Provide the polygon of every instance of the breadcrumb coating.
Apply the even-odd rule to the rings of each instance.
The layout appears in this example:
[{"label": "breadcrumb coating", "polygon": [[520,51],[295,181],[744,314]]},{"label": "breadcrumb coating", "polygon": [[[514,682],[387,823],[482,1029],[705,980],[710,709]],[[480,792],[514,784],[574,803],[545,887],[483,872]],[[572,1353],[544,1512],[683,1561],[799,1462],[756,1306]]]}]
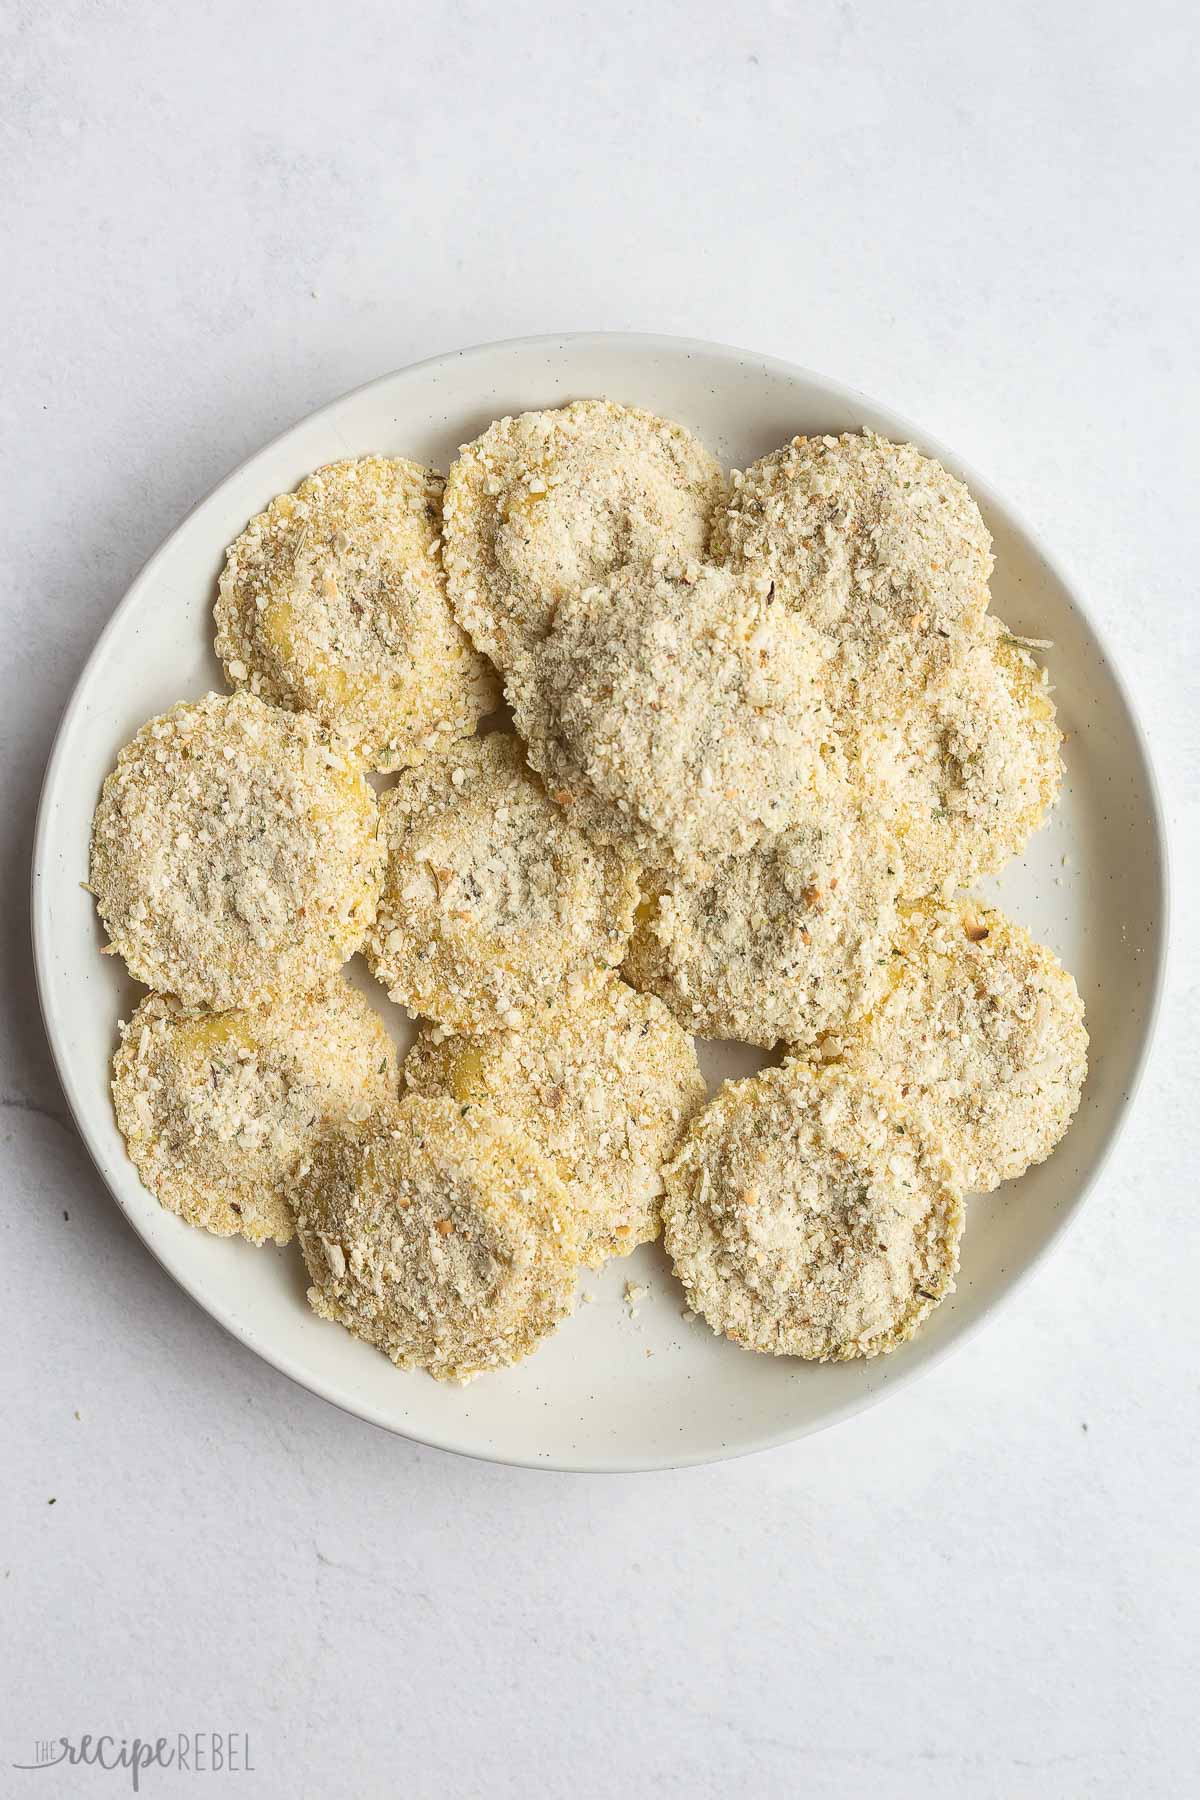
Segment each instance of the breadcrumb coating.
[{"label": "breadcrumb coating", "polygon": [[213,694],[152,719],[123,750],[104,785],[93,823],[90,882],[111,944],[137,979],[188,1004],[226,1010],[314,991],[358,949],[375,914],[383,863],[375,795],[342,746],[309,716],[284,712],[243,691],[233,697]]},{"label": "breadcrumb coating", "polygon": [[638,898],[636,867],[592,844],[550,799],[526,765],[520,741],[508,734],[494,733],[458,744],[449,757],[405,773],[381,798],[381,832],[389,854],[383,896],[365,947],[368,963],[394,1000],[455,1030],[520,1024],[525,1008],[558,991],[566,975],[621,962]]},{"label": "breadcrumb coating", "polygon": [[794,1045],[810,1044],[859,1018],[882,995],[888,979],[902,866],[898,845],[859,808],[848,783],[830,780],[823,785],[823,803],[807,818],[745,856],[728,860],[692,879],[678,872],[661,872],[648,885],[625,963],[627,979],[664,1000],[681,1024],[701,1037],[733,1039],[769,1048],[782,1039]]},{"label": "breadcrumb coating", "polygon": [[[1086,1078],[1088,1038],[1076,984],[1051,952],[994,909],[953,897],[1018,854],[1058,798],[1062,739],[1045,670],[988,608],[992,541],[971,494],[934,460],[870,432],[796,438],[730,479],[685,427],[605,400],[502,418],[461,451],[446,480],[407,459],[369,456],[328,464],[270,503],[229,548],[215,607],[217,649],[236,694],[182,704],[143,727],[105,781],[93,822],[90,883],[110,946],[153,991],[122,1026],[111,1082],[117,1121],[139,1175],[165,1208],[217,1235],[302,1245],[312,1307],[406,1367],[457,1383],[528,1357],[573,1309],[577,1272],[663,1235],[691,1307],[745,1349],[822,1361],[883,1355],[908,1339],[955,1284],[964,1190],[988,1191],[1048,1156],[1070,1125]],[[379,1019],[336,970],[359,947],[391,998],[424,1017],[398,1097],[397,1054]],[[783,1063],[707,1097],[690,1033],[787,1050]],[[471,735],[496,700],[498,666],[519,734]],[[401,773],[377,802],[364,769]]]},{"label": "breadcrumb coating", "polygon": [[568,1189],[579,1223],[581,1260],[591,1268],[659,1236],[663,1166],[676,1151],[688,1122],[707,1097],[692,1042],[657,999],[638,994],[612,975],[598,974],[569,982],[559,998],[537,1003],[521,1030],[448,1037],[432,1026],[423,1030],[406,1059],[404,1073],[409,1090],[489,1107],[515,1122],[551,1162]]},{"label": "breadcrumb coating", "polygon": [[903,853],[905,898],[944,897],[999,869],[1021,852],[1056,800],[1062,778],[1061,737],[1046,672],[1002,623],[988,615],[971,635],[961,634],[904,665],[888,683],[881,664],[851,710],[842,713],[852,773],[867,809],[897,836]]},{"label": "breadcrumb coating", "polygon": [[462,451],[450,470],[445,497],[445,557],[452,606],[477,647],[507,672],[517,651],[529,648],[545,634],[560,599],[606,579],[620,565],[665,554],[689,559],[704,554],[714,511],[726,492],[721,466],[683,426],[604,400],[582,400],[558,409],[502,418]]},{"label": "breadcrumb coating", "polygon": [[626,845],[656,862],[744,853],[763,837],[783,831],[805,806],[819,775],[831,733],[819,692],[820,654],[813,634],[795,615],[714,566],[628,565],[602,586],[562,598],[549,633],[535,649],[516,658],[506,688],[517,726],[552,795],[599,842]]},{"label": "breadcrumb coating", "polygon": [[442,477],[406,459],[372,456],[329,464],[305,479],[294,492],[276,497],[229,548],[215,609],[217,651],[229,680],[280,706],[312,713],[343,736],[375,769],[390,770],[419,763],[468,733],[498,702],[498,683],[451,615],[440,554]]},{"label": "breadcrumb coating", "polygon": [[380,1020],[361,995],[338,976],[320,993],[261,1008],[212,1013],[190,1010],[162,994],[147,995],[123,1029],[114,1061],[112,1089],[117,1122],[143,1182],[163,1206],[187,1222],[220,1236],[239,1234],[254,1243],[287,1243],[293,1235],[292,1194],[317,1144],[334,1129],[365,1120],[398,1098],[397,1051]]},{"label": "breadcrumb coating", "polygon": [[864,1073],[887,1093],[895,1106],[941,1143],[967,1191],[988,1192],[1045,1159],[1062,1139],[1078,1106],[1087,1070],[1088,1039],[1083,1006],[1074,980],[1051,951],[998,911],[971,900],[953,907],[918,909],[902,942],[887,995],[855,1030],[826,1044],[822,1053]]},{"label": "breadcrumb coating", "polygon": [[750,1350],[825,1361],[882,1355],[907,1340],[953,1286],[963,1219],[960,1195],[947,1162],[899,1118],[861,1076],[838,1068],[815,1070],[798,1061],[725,1086],[697,1120],[679,1157],[666,1171],[665,1242],[692,1306],[712,1327]]},{"label": "breadcrumb coating", "polygon": [[895,443],[868,431],[797,438],[732,477],[729,505],[714,527],[714,553],[732,568],[773,583],[778,597],[829,639],[850,670],[860,672],[878,650],[917,645],[936,633],[967,625],[985,610],[993,561],[991,537],[968,490],[933,459],[921,455],[911,444]]},{"label": "breadcrumb coating", "polygon": [[298,1191],[296,1224],[312,1285],[307,1294],[313,1310],[375,1346],[401,1368],[422,1368],[438,1379],[457,1382],[521,1361],[573,1310],[576,1279],[575,1228],[568,1194],[552,1169],[514,1125],[482,1108],[461,1105],[450,1099],[409,1095],[390,1116],[324,1141]]}]

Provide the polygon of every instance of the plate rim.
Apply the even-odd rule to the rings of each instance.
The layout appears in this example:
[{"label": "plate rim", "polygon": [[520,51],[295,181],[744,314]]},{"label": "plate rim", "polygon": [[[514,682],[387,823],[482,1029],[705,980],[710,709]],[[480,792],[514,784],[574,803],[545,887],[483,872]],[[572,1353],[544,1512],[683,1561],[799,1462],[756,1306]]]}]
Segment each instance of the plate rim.
[{"label": "plate rim", "polygon": [[[1148,735],[1121,667],[1079,588],[1028,521],[973,465],[891,406],[801,363],[717,340],[640,332],[582,330],[533,334],[480,343],[431,355],[362,382],[297,418],[233,466],[183,514],[141,566],[94,641],[62,710],[48,751],[35,819],[30,877],[30,923],[37,1002],[58,1080],[79,1138],[110,1197],[153,1258],[190,1300],[234,1339],[296,1385],[355,1418],[395,1436],[473,1460],[558,1473],[621,1474],[662,1471],[722,1463],[801,1441],[867,1411],[943,1364],[996,1316],[1059,1248],[1101,1180],[1138,1100],[1157,1040],[1171,954],[1174,906],[1172,856],[1163,796]],[[748,1441],[697,1452],[668,1451],[662,1458],[583,1455],[539,1458],[483,1449],[448,1432],[436,1435],[381,1416],[369,1402],[355,1402],[333,1383],[298,1367],[288,1353],[262,1341],[167,1260],[141,1230],[91,1136],[47,995],[50,952],[42,882],[57,792],[70,766],[65,759],[67,730],[108,639],[136,604],[177,535],[220,491],[303,426],[311,425],[360,395],[444,365],[506,352],[583,347],[600,343],[648,352],[699,354],[812,382],[843,403],[887,413],[906,437],[939,460],[1015,526],[1068,595],[1100,653],[1127,716],[1144,771],[1161,897],[1146,1020],[1127,1090],[1109,1123],[1091,1172],[1040,1245],[969,1324],[919,1362],[901,1365],[886,1383],[851,1398],[816,1420],[788,1425]]]}]

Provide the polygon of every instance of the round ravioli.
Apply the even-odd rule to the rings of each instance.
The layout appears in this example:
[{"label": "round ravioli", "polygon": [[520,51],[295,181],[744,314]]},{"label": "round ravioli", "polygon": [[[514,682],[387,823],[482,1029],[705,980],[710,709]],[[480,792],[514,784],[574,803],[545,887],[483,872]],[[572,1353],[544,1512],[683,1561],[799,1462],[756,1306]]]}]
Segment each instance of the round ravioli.
[{"label": "round ravioli", "polygon": [[376,908],[383,873],[375,796],[362,775],[313,717],[277,710],[246,692],[180,705],[142,727],[106,779],[93,823],[90,883],[112,946],[136,978],[191,1005],[224,1010],[315,990],[359,947]]},{"label": "round ravioli", "polygon": [[960,1195],[946,1161],[885,1105],[877,1092],[860,1077],[840,1069],[814,1070],[799,1061],[726,1085],[696,1122],[680,1155],[667,1171],[664,1222],[666,1245],[692,1306],[714,1328],[750,1350],[822,1361],[867,1357],[890,1351],[909,1337],[953,1286],[963,1219]]},{"label": "round ravioli", "polygon": [[918,912],[895,961],[889,993],[854,1032],[826,1044],[825,1051],[883,1086],[897,1107],[940,1141],[967,1191],[988,1192],[1046,1158],[1062,1139],[1077,1108],[1086,1074],[1088,1041],[1082,1002],[1074,980],[1050,950],[996,911],[971,901],[964,906]]},{"label": "round ravioli", "polygon": [[506,671],[517,652],[543,637],[562,597],[604,580],[621,564],[667,554],[689,559],[705,553],[713,513],[726,491],[721,467],[684,427],[608,401],[586,399],[559,409],[502,418],[462,451],[450,470],[445,497],[445,557],[454,612],[477,646]]},{"label": "round ravioli", "polygon": [[326,465],[257,516],[229,549],[215,609],[217,653],[230,680],[281,706],[314,714],[345,737],[375,769],[389,770],[418,763],[473,730],[498,699],[496,680],[451,616],[440,552],[442,477],[411,461],[373,456]]},{"label": "round ravioli", "polygon": [[314,1310],[377,1347],[401,1368],[422,1368],[439,1379],[462,1382],[481,1372],[514,1364],[530,1354],[573,1309],[577,1264],[569,1198],[550,1166],[510,1122],[450,1098],[405,1097],[392,1116],[325,1141],[297,1195],[297,1229],[312,1284],[307,1295]]},{"label": "round ravioli", "polygon": [[784,830],[807,806],[831,741],[820,689],[820,656],[815,636],[796,616],[716,567],[694,564],[684,567],[629,565],[605,585],[563,598],[546,639],[515,662],[507,687],[516,723],[554,798],[600,842],[625,843],[658,862],[743,853],[764,837]]},{"label": "round ravioli", "polygon": [[521,744],[512,735],[495,733],[457,745],[450,757],[403,774],[395,788],[381,795],[381,826],[389,861],[378,916],[366,942],[367,961],[394,1000],[457,1031],[520,1024],[526,1006],[558,991],[567,975],[621,962],[638,898],[636,869],[591,843],[549,798],[526,764]]},{"label": "round ravioli", "polygon": [[798,438],[733,476],[728,508],[714,527],[714,549],[734,568],[773,585],[776,595],[836,645],[839,658],[852,671],[866,666],[877,651],[906,654],[916,644],[979,618],[986,607],[993,559],[990,535],[966,486],[913,447],[865,432]]},{"label": "round ravioli", "polygon": [[705,1101],[706,1089],[691,1041],[656,999],[636,993],[611,975],[570,982],[558,1000],[538,1003],[521,1030],[449,1037],[427,1027],[410,1051],[404,1070],[409,1089],[425,1094],[448,1094],[461,1103],[493,1108],[518,1125],[551,1162],[567,1187],[578,1223],[581,1260],[593,1268],[658,1236],[663,1165],[674,1155],[689,1120]]},{"label": "round ravioli", "polygon": [[884,992],[898,918],[896,903],[902,877],[897,844],[859,812],[843,783],[808,819],[744,856],[723,862],[703,880],[675,874],[658,875],[640,911],[624,969],[634,986],[660,995],[683,1026],[701,1037],[733,1039],[769,1048],[781,1040],[804,1046],[860,1017]]},{"label": "round ravioli", "polygon": [[846,721],[852,769],[867,809],[895,834],[903,852],[906,897],[947,896],[986,874],[996,873],[1023,848],[1055,802],[1062,778],[1061,737],[1046,675],[1023,645],[989,615],[975,634],[951,639],[935,654],[913,661],[890,686],[873,683],[868,698]]},{"label": "round ravioli", "polygon": [[187,1009],[168,997],[150,994],[124,1026],[114,1062],[112,1090],[117,1121],[141,1180],[167,1210],[219,1236],[239,1234],[253,1242],[287,1243],[293,1235],[292,1194],[318,1143],[331,1132],[362,1121],[395,1102],[398,1086],[397,1053],[381,1022],[362,996],[339,977],[320,993],[268,1007],[212,1014]]}]

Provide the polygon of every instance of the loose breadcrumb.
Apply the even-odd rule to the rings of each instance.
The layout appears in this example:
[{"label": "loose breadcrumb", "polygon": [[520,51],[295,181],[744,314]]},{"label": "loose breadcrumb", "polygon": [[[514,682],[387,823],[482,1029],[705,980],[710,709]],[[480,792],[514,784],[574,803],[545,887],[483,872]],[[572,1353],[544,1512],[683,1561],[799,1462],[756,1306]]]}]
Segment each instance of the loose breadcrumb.
[{"label": "loose breadcrumb", "polygon": [[950,908],[918,910],[896,956],[889,993],[855,1031],[827,1043],[823,1052],[863,1072],[886,1091],[895,1105],[941,1142],[967,1191],[987,1192],[1046,1158],[1062,1138],[1078,1106],[1087,1070],[1088,1035],[1077,985],[1052,952],[997,911],[970,900]]},{"label": "loose breadcrumb", "polygon": [[343,1125],[362,1121],[397,1099],[397,1051],[378,1017],[358,992],[337,976],[319,994],[266,1007],[213,1014],[190,1010],[163,995],[148,995],[125,1025],[114,1061],[112,1089],[117,1122],[143,1182],[167,1210],[219,1236],[239,1234],[254,1243],[287,1243],[293,1235],[293,1189],[321,1139]]},{"label": "loose breadcrumb", "polygon": [[853,1022],[871,1007],[886,987],[902,868],[898,846],[858,806],[846,782],[828,780],[812,815],[743,857],[730,859],[694,879],[669,871],[649,880],[626,960],[625,973],[636,987],[660,995],[683,1026],[701,1037],[735,1039],[769,1048],[781,1039],[800,1046]]},{"label": "loose breadcrumb", "polygon": [[400,1368],[423,1368],[439,1379],[462,1382],[481,1372],[508,1366],[527,1357],[573,1308],[576,1278],[575,1228],[568,1195],[551,1168],[516,1127],[483,1109],[410,1094],[390,1116],[325,1141],[298,1193],[296,1224],[312,1284],[307,1295],[314,1310],[380,1349]]},{"label": "loose breadcrumb", "polygon": [[625,843],[658,860],[741,853],[793,821],[813,788],[829,736],[819,689],[820,658],[814,635],[796,616],[714,566],[661,564],[626,566],[605,585],[562,598],[549,633],[535,649],[516,658],[506,688],[516,723],[553,796],[600,842]]},{"label": "loose breadcrumb", "polygon": [[652,1293],[648,1285],[627,1281],[624,1286],[623,1297],[628,1314],[631,1319],[636,1319],[640,1303]]},{"label": "loose breadcrumb", "polygon": [[713,512],[726,491],[721,467],[684,427],[605,400],[585,400],[554,410],[502,418],[462,451],[449,473],[445,497],[445,556],[452,605],[477,647],[507,671],[515,654],[545,634],[560,598],[606,579],[620,564],[670,553],[687,559],[704,553]]},{"label": "loose breadcrumb", "polygon": [[581,1260],[592,1268],[659,1236],[663,1166],[675,1152],[690,1119],[705,1101],[706,1089],[691,1042],[658,1000],[637,993],[609,974],[570,981],[559,998],[537,1003],[519,1030],[447,1038],[431,1027],[422,1032],[404,1062],[408,1089],[425,1094],[450,1093],[457,1101],[488,1106],[514,1121],[550,1160],[567,1187],[580,1225]]},{"label": "loose breadcrumb", "polygon": [[395,1001],[456,1030],[520,1024],[525,1008],[558,991],[566,975],[620,962],[631,930],[638,895],[636,871],[610,850],[597,849],[547,796],[538,778],[526,768],[521,744],[511,735],[495,733],[457,745],[449,757],[402,775],[396,787],[381,796],[381,828],[389,856],[379,914],[365,944],[369,965]]},{"label": "loose breadcrumb", "polygon": [[910,1336],[953,1286],[963,1219],[959,1192],[945,1160],[889,1109],[866,1080],[839,1068],[817,1071],[797,1061],[727,1085],[695,1123],[682,1152],[666,1172],[665,1241],[691,1305],[712,1327],[750,1350],[822,1361],[874,1356],[891,1351]]},{"label": "loose breadcrumb", "polygon": [[371,456],[325,465],[258,515],[229,549],[216,604],[216,649],[230,681],[282,706],[312,713],[343,734],[375,769],[390,770],[418,763],[469,733],[498,700],[498,684],[451,615],[440,554],[442,477],[406,459]]},{"label": "loose breadcrumb", "polygon": [[274,709],[245,691],[232,697],[213,694],[151,720],[122,751],[104,786],[92,828],[91,885],[112,946],[138,980],[191,1004],[221,1010],[312,991],[358,949],[375,912],[383,873],[375,797],[363,776],[314,718]]}]

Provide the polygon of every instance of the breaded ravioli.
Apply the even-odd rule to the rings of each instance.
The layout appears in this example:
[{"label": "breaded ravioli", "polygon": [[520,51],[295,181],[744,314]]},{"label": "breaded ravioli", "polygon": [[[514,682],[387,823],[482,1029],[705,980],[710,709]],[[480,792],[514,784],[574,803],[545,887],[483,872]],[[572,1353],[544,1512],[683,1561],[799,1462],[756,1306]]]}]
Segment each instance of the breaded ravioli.
[{"label": "breaded ravioli", "polygon": [[312,1284],[307,1295],[314,1310],[377,1347],[401,1368],[423,1368],[438,1379],[458,1381],[523,1360],[572,1312],[576,1278],[575,1235],[569,1197],[554,1171],[517,1128],[487,1110],[410,1094],[391,1116],[325,1141],[297,1195],[297,1229]]},{"label": "breaded ravioli", "polygon": [[252,1242],[288,1243],[293,1234],[293,1188],[318,1144],[329,1132],[365,1120],[397,1100],[398,1076],[396,1049],[375,1012],[340,975],[319,993],[261,1008],[212,1013],[189,1010],[167,996],[149,994],[124,1026],[114,1062],[112,1089],[117,1122],[143,1182],[165,1208],[219,1236],[239,1234]]},{"label": "breaded ravioli", "polygon": [[898,917],[896,903],[901,883],[901,861],[896,842],[861,811],[847,782],[830,780],[810,817],[742,857],[728,859],[695,880],[678,873],[661,873],[650,884],[627,955],[625,973],[636,987],[660,995],[683,1026],[701,1037],[733,1039],[769,1048],[780,1040],[803,1046],[860,1018],[884,991]]},{"label": "breaded ravioli", "polygon": [[104,785],[92,827],[91,886],[112,946],[136,978],[189,1004],[223,1010],[314,991],[358,948],[375,913],[383,873],[375,796],[361,773],[314,718],[277,709],[246,692],[182,704],[146,724],[120,754]]},{"label": "breaded ravioli", "polygon": [[[105,781],[92,824],[90,885],[113,952],[153,991],[122,1026],[111,1079],[116,1119],[141,1178],[166,1209],[216,1235],[302,1245],[312,1307],[405,1367],[458,1383],[528,1357],[573,1309],[577,1275],[662,1234],[690,1306],[735,1343],[766,1354],[832,1362],[889,1353],[953,1290],[966,1190],[990,1190],[1048,1156],[1070,1125],[1086,1078],[1088,1038],[1075,981],[1027,932],[963,892],[1020,853],[1059,796],[1062,739],[1045,670],[989,609],[992,539],[968,490],[934,459],[868,431],[797,438],[726,481],[715,459],[683,426],[604,399],[498,420],[462,449],[446,480],[407,459],[368,454],[328,464],[270,502],[229,547],[215,605],[216,647],[236,693],[183,704],[144,725]],[[379,1017],[337,971],[358,948],[390,998],[424,1020],[402,1071]],[[761,1047],[781,1063],[707,1097],[692,1034]],[[515,728],[478,736],[500,687]]]},{"label": "breaded ravioli", "polygon": [[445,557],[452,606],[477,647],[506,671],[516,653],[542,638],[562,597],[605,580],[620,564],[666,554],[688,559],[704,554],[714,511],[726,491],[721,467],[684,427],[605,400],[583,400],[558,409],[502,418],[462,451],[450,470],[444,502]]},{"label": "breaded ravioli", "polygon": [[1026,648],[989,614],[973,635],[959,635],[929,655],[913,659],[890,685],[884,685],[877,669],[869,700],[844,721],[852,771],[867,810],[897,835],[904,861],[904,893],[911,901],[932,895],[945,897],[1000,869],[1022,850],[1055,801],[1062,778],[1061,737],[1046,674]]},{"label": "breaded ravioli", "polygon": [[986,608],[993,559],[991,537],[967,488],[910,444],[898,444],[869,432],[797,438],[732,478],[729,506],[716,523],[713,549],[736,570],[773,585],[776,596],[829,639],[848,671],[861,671],[880,650],[903,653],[939,632],[968,627]]},{"label": "breaded ravioli", "polygon": [[228,551],[215,610],[217,651],[229,680],[279,705],[313,714],[338,731],[375,769],[390,770],[418,763],[469,733],[499,698],[496,680],[451,615],[440,554],[442,477],[406,459],[371,456],[325,465],[254,518]]},{"label": "breaded ravioli", "polygon": [[685,566],[629,565],[602,585],[562,598],[546,638],[515,660],[506,688],[517,726],[553,797],[599,842],[625,845],[657,862],[738,854],[785,828],[808,805],[830,737],[819,686],[820,654],[815,635],[798,617],[721,569],[696,563]]},{"label": "breaded ravioli", "polygon": [[854,1031],[825,1045],[825,1053],[864,1073],[888,1093],[896,1107],[939,1140],[967,1191],[988,1192],[1046,1158],[1062,1139],[1079,1104],[1087,1069],[1088,1040],[1083,1006],[1074,980],[1050,950],[999,912],[974,901],[950,908],[918,911],[895,959],[889,993]]},{"label": "breaded ravioli", "polygon": [[825,1361],[886,1354],[908,1338],[952,1287],[963,1220],[960,1194],[946,1160],[890,1110],[864,1078],[840,1069],[816,1070],[797,1061],[724,1086],[697,1120],[677,1160],[668,1167],[663,1211],[666,1246],[692,1305],[718,1331],[753,1351]]},{"label": "breaded ravioli", "polygon": [[557,992],[567,975],[621,962],[638,898],[636,871],[610,850],[598,849],[547,796],[541,782],[526,766],[522,745],[510,734],[495,733],[458,744],[449,756],[403,774],[395,787],[381,795],[381,830],[387,849],[387,873],[378,916],[365,945],[368,963],[394,1000],[457,1031],[520,1024],[525,1007]]},{"label": "breaded ravioli", "polygon": [[566,1185],[578,1221],[581,1260],[592,1268],[659,1236],[663,1166],[675,1152],[690,1119],[705,1101],[706,1089],[691,1041],[657,999],[638,994],[610,974],[569,981],[560,997],[536,1003],[520,1030],[448,1037],[427,1026],[410,1051],[403,1069],[410,1091],[450,1095],[459,1102],[490,1107],[516,1123],[551,1162]]}]

